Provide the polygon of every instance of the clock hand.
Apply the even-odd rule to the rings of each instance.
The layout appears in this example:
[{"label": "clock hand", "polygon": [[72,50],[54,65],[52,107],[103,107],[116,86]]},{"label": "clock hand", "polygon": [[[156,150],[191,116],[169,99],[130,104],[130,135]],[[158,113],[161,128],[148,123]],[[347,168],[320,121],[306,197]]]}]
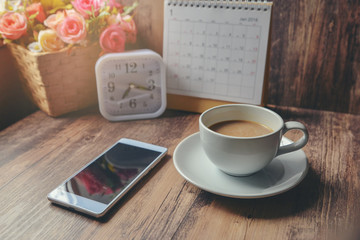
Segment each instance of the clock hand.
[{"label": "clock hand", "polygon": [[133,85],[134,84],[130,84],[129,86],[124,93],[122,97],[123,100],[129,93],[132,88],[134,88]]},{"label": "clock hand", "polygon": [[130,82],[129,86],[124,93],[122,97],[122,99],[123,99],[128,96],[128,95],[131,90],[132,89],[136,88],[137,89],[149,91],[153,90],[151,88],[140,85],[135,84],[131,83]]},{"label": "clock hand", "polygon": [[148,87],[147,87],[140,85],[132,84],[134,88],[140,89],[143,90],[151,91],[152,90]]}]

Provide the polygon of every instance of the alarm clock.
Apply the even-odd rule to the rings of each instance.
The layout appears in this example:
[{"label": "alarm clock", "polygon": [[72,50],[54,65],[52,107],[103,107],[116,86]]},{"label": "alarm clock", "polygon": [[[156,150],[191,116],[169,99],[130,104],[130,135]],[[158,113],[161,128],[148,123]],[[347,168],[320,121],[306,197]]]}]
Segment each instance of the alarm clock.
[{"label": "alarm clock", "polygon": [[160,116],[165,111],[166,105],[166,93],[165,66],[160,55],[149,49],[142,49],[133,51],[118,53],[112,53],[104,55],[97,60],[95,68],[99,107],[102,116],[111,121],[116,121],[153,118]]}]

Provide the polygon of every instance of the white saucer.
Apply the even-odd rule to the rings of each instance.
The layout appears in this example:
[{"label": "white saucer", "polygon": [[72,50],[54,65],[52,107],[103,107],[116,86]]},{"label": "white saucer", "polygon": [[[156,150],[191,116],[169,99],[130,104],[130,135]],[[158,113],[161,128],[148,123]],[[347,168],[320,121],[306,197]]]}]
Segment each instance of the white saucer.
[{"label": "white saucer", "polygon": [[[228,197],[239,198],[263,198],[279,194],[289,190],[301,182],[306,175],[308,170],[308,162],[305,153],[301,150],[296,151],[276,157],[269,165],[262,170],[250,176],[244,177],[236,177],[225,174],[213,165],[207,157],[201,146],[199,133],[196,133],[184,139],[175,149],[173,157],[174,164],[177,170],[185,179],[201,189],[216,194]],[[284,145],[291,143],[290,140],[284,137],[282,141]]]}]

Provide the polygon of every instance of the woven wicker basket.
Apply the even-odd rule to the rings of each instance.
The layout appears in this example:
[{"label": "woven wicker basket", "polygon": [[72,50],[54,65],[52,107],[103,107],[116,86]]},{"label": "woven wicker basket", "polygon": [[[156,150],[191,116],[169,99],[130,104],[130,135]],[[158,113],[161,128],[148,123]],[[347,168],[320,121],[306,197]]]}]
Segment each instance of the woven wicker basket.
[{"label": "woven wicker basket", "polygon": [[88,47],[78,47],[70,50],[66,49],[55,53],[33,53],[29,51],[21,46],[14,44],[7,45],[15,59],[19,70],[20,77],[25,89],[35,104],[43,111],[49,115],[55,117],[74,111],[81,109],[96,103],[97,99],[95,72],[94,68],[100,52],[99,46],[95,45]]}]

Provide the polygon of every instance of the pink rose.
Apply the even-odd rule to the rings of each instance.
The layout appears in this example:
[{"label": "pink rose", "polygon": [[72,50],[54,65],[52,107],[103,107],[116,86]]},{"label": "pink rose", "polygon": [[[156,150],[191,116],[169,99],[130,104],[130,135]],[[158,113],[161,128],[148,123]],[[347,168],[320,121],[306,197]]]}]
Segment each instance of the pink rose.
[{"label": "pink rose", "polygon": [[22,14],[15,12],[9,12],[5,14],[0,18],[0,34],[5,38],[13,40],[19,39],[22,35],[26,34],[27,30],[27,21],[26,17]]},{"label": "pink rose", "polygon": [[121,11],[119,12],[123,12],[123,6],[115,0],[108,0],[107,2],[107,6],[109,6],[111,10],[114,8],[118,9],[119,10]]},{"label": "pink rose", "polygon": [[112,52],[123,52],[125,49],[126,35],[121,26],[117,25],[111,25],[108,27],[101,33],[100,38],[100,45],[102,49],[103,49],[105,53]]},{"label": "pink rose", "polygon": [[120,25],[125,32],[126,34],[127,41],[131,43],[135,43],[136,41],[137,30],[136,25],[132,17],[128,15],[127,15],[123,17],[120,16]]},{"label": "pink rose", "polygon": [[74,7],[83,17],[87,19],[90,18],[90,17],[93,12],[96,17],[99,13],[99,9],[100,10],[103,4],[103,1],[101,0],[75,0],[71,2]]},{"label": "pink rose", "polygon": [[44,22],[44,25],[54,30],[56,30],[57,25],[65,18],[65,11],[59,11],[55,14],[53,14],[49,16],[48,17]]},{"label": "pink rose", "polygon": [[117,14],[116,16],[114,15],[109,16],[107,20],[108,24],[117,24],[121,26],[126,35],[127,42],[133,43],[137,42],[136,41],[137,30],[136,25],[133,19],[130,15],[127,15],[123,17],[122,18],[121,14]]},{"label": "pink rose", "polygon": [[27,9],[26,10],[29,15],[30,16],[35,14],[38,13],[36,17],[35,17],[38,21],[42,23],[46,18],[46,16],[43,8],[40,2],[38,3],[34,3],[25,8]]},{"label": "pink rose", "polygon": [[79,14],[73,10],[69,10],[65,12],[64,17],[63,19],[57,19],[60,21],[54,21],[57,23],[56,28],[57,35],[58,35],[63,42],[70,44],[81,43],[86,37],[86,23],[84,18]]}]

